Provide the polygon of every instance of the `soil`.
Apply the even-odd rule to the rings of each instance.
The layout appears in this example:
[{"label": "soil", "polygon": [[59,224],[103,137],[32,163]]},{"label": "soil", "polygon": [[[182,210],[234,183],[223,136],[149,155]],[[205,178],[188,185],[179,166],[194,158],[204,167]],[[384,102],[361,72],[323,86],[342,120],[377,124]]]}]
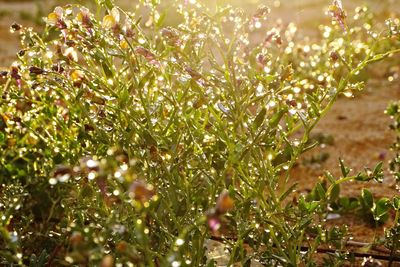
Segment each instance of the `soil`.
[{"label": "soil", "polygon": [[[333,137],[333,144],[318,148],[306,154],[292,173],[291,180],[299,183],[299,192],[306,192],[323,174],[324,170],[328,170],[336,177],[340,176],[338,158],[342,158],[355,172],[360,171],[367,167],[372,167],[382,159],[387,169],[388,161],[394,156],[389,147],[395,140],[395,133],[388,128],[392,120],[383,113],[389,103],[400,99],[400,89],[398,79],[391,83],[387,82],[385,70],[374,70],[374,79],[368,83],[366,90],[352,98],[343,97],[339,99],[328,114],[320,123],[314,132]],[[31,1],[0,0],[0,69],[6,68],[16,59],[15,55],[19,48],[18,35],[9,33],[9,27],[14,20],[25,25],[33,25],[32,19],[37,15],[40,7],[50,7],[61,1],[44,0],[35,2]],[[303,25],[304,32],[315,33],[315,30],[322,21],[327,21],[324,11],[330,0],[282,0],[279,8],[273,11],[274,16],[283,18],[283,23],[293,20],[298,24]],[[381,227],[375,228],[357,216],[347,215],[331,221],[332,224],[340,225],[346,221],[355,240],[368,243],[373,241],[377,236],[382,235],[384,228],[390,226],[390,222]],[[362,188],[369,188],[373,193],[375,197],[389,197],[399,193],[389,172],[387,170],[383,184],[373,183],[347,183],[342,189],[341,194],[355,197],[359,196]],[[385,15],[390,15],[394,8],[400,11],[399,6],[394,4],[397,0],[365,1],[359,0],[343,1],[350,14],[354,6],[366,2],[375,10]],[[310,164],[303,164],[302,162],[312,157],[318,157],[322,153],[330,156],[326,161]],[[279,1],[256,1],[251,2],[267,3],[273,5]],[[132,3],[128,0],[119,0],[126,6]],[[31,20],[24,20],[21,18],[27,18],[31,13]],[[43,10],[44,15],[49,10]]]}]

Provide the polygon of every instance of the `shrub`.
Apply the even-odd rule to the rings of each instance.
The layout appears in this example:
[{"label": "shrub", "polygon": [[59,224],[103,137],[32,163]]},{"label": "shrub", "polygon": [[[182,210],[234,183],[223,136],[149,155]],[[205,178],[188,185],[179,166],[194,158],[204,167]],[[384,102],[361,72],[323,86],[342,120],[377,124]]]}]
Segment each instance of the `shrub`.
[{"label": "shrub", "polygon": [[[239,262],[247,266],[255,260],[265,265],[297,266],[302,263],[315,266],[315,253],[320,244],[333,246],[339,252],[332,265],[347,258],[340,254],[346,229],[342,227],[326,228],[324,224],[329,205],[338,199],[340,182],[351,180],[368,180],[381,177],[381,168],[373,175],[351,176],[342,163],[343,177],[336,179],[328,175],[329,187],[317,183],[311,196],[295,195],[296,184],[289,181],[291,171],[301,154],[317,145],[309,142],[310,133],[341,94],[348,95],[362,88],[367,76],[365,68],[399,51],[399,38],[392,21],[389,28],[378,34],[366,9],[357,9],[356,20],[346,23],[344,11],[337,1],[329,9],[336,21],[332,27],[325,26],[317,43],[308,42],[296,35],[296,25],[273,27],[265,22],[270,9],[261,6],[251,17],[239,9],[224,7],[210,13],[199,4],[176,4],[176,25],[163,25],[168,14],[160,13],[156,1],[143,1],[134,12],[126,12],[113,5],[111,1],[99,1],[96,15],[78,5],[58,6],[46,19],[47,27],[42,35],[15,24],[11,29],[20,32],[23,48],[18,54],[18,61],[6,72],[2,73],[0,133],[1,155],[1,256],[3,262],[34,266],[51,265],[93,265],[110,266],[116,263],[131,266],[187,266],[214,265],[205,245],[208,239],[222,240],[228,253],[227,265]],[[253,33],[260,32],[260,26],[267,34],[261,39]]]}]

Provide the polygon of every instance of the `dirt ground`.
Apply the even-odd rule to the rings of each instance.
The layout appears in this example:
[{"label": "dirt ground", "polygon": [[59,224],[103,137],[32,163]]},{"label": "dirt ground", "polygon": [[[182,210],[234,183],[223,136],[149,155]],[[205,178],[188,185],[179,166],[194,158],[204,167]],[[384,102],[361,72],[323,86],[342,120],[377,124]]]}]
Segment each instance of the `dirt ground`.
[{"label": "dirt ground", "polygon": [[[361,171],[365,166],[372,167],[379,161],[383,160],[387,169],[388,161],[393,157],[390,147],[395,140],[395,134],[388,128],[392,120],[383,113],[389,102],[400,99],[400,91],[399,80],[389,83],[386,78],[385,70],[377,70],[372,80],[368,85],[365,91],[352,98],[340,98],[329,113],[320,123],[314,132],[333,137],[333,144],[311,151],[301,160],[306,160],[313,156],[317,157],[323,153],[330,156],[326,161],[312,164],[299,164],[293,171],[291,178],[299,183],[300,190],[305,191],[318,180],[325,170],[329,170],[336,177],[340,177],[340,169],[338,163],[338,157],[342,158],[354,171]],[[61,2],[52,0],[30,1],[0,0],[0,69],[8,67],[15,59],[15,54],[19,49],[18,36],[9,33],[9,26],[14,20],[25,25],[34,25],[33,21],[40,13],[40,8],[48,8]],[[273,13],[273,18],[281,17],[284,23],[290,20],[302,25],[306,31],[313,32],[322,21],[328,21],[324,12],[331,0],[301,0],[261,1],[253,0],[252,3],[262,3],[272,6],[279,6]],[[343,187],[342,194],[349,196],[359,196],[362,188],[367,187],[372,191],[375,197],[392,196],[399,193],[396,189],[390,174],[387,170],[383,184],[371,183],[367,184],[349,183]],[[349,223],[355,240],[363,242],[371,242],[377,234],[381,234],[385,226],[375,229],[371,227],[355,216],[345,217],[332,220],[333,224]],[[385,15],[395,10],[400,11],[399,5],[395,5],[399,0],[372,0],[366,1],[358,0],[347,1],[343,0],[344,5],[350,14],[354,6],[367,2],[373,9]],[[125,0],[120,0],[123,6],[130,6],[132,2]],[[43,10],[44,15],[49,11]]]}]

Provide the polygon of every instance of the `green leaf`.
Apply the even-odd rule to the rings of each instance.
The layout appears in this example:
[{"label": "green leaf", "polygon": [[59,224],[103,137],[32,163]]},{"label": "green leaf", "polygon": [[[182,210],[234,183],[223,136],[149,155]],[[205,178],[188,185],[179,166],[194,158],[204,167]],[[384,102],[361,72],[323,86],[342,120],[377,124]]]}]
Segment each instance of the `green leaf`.
[{"label": "green leaf", "polygon": [[319,205],[319,201],[313,201],[307,202],[303,195],[299,199],[299,208],[304,212],[310,213],[314,211]]},{"label": "green leaf", "polygon": [[400,197],[394,197],[393,200],[393,208],[398,211],[400,210]]},{"label": "green leaf", "polygon": [[344,161],[340,158],[339,157],[339,161],[342,174],[343,177],[347,177],[350,171],[350,169],[344,165]]},{"label": "green leaf", "polygon": [[331,184],[335,184],[336,182],[336,180],[333,176],[329,171],[326,171],[325,173],[325,177],[328,179]]},{"label": "green leaf", "polygon": [[376,213],[378,216],[382,216],[384,214],[388,212],[390,206],[389,205],[390,202],[388,198],[381,198],[383,199],[379,199],[376,203],[375,209]]},{"label": "green leaf", "polygon": [[326,191],[322,185],[321,183],[317,183],[315,187],[318,195],[319,199],[325,199],[326,195]]},{"label": "green leaf", "polygon": [[390,202],[388,198],[382,198],[375,203],[374,212],[374,219],[379,222],[381,223],[385,222],[388,218],[388,213],[390,206],[389,204]]},{"label": "green leaf", "polygon": [[387,57],[389,55],[386,53],[382,54],[378,54],[372,57],[373,58],[369,60],[369,63],[372,63],[380,61]]},{"label": "green leaf", "polygon": [[383,164],[383,162],[379,162],[375,167],[372,174],[374,180],[380,183],[383,182],[383,178],[384,176],[382,168]]},{"label": "green leaf", "polygon": [[361,173],[358,173],[356,177],[354,179],[357,181],[366,182],[371,180],[372,178],[372,177],[360,172]]},{"label": "green leaf", "polygon": [[164,23],[167,13],[168,12],[165,11],[161,12],[161,13],[156,23],[157,28],[158,27],[162,27]]},{"label": "green leaf", "polygon": [[339,184],[335,184],[332,189],[330,193],[329,200],[333,202],[334,201],[335,201],[339,198],[340,192],[340,186]]},{"label": "green leaf", "polygon": [[144,129],[143,133],[143,137],[146,145],[149,146],[157,146],[157,141],[155,139],[147,129]]},{"label": "green leaf", "polygon": [[361,196],[364,204],[367,208],[372,209],[374,204],[374,202],[372,194],[369,190],[365,189],[363,189],[362,192]]},{"label": "green leaf", "polygon": [[107,79],[114,77],[114,73],[113,72],[109,65],[105,62],[101,62],[103,63],[101,65],[105,75]]},{"label": "green leaf", "polygon": [[303,148],[302,153],[304,153],[314,148],[320,144],[318,142],[314,142],[309,145]]},{"label": "green leaf", "polygon": [[310,113],[310,117],[314,118],[315,117],[319,116],[320,113],[320,109],[318,105],[318,100],[317,100],[311,95],[310,94],[306,94],[306,96],[307,100],[310,105],[309,112]]},{"label": "green leaf", "polygon": [[114,6],[114,2],[111,0],[104,0],[104,3],[108,9],[112,9]]},{"label": "green leaf", "polygon": [[318,201],[312,201],[308,203],[307,204],[306,206],[309,213],[313,212],[319,205],[321,203]]},{"label": "green leaf", "polygon": [[266,111],[267,111],[265,107],[263,108],[262,108],[260,112],[258,114],[254,120],[254,125],[257,130],[260,126],[261,126],[264,121],[266,115]]},{"label": "green leaf", "polygon": [[270,120],[269,122],[269,126],[272,128],[274,128],[278,125],[284,114],[285,114],[287,110],[285,109],[281,109],[279,112],[274,115],[273,116]]},{"label": "green leaf", "polygon": [[343,197],[339,199],[339,203],[344,209],[348,209],[350,205],[350,201],[348,197]]},{"label": "green leaf", "polygon": [[286,190],[279,198],[280,201],[283,201],[290,193],[294,192],[295,188],[297,187],[298,183],[295,183],[289,187],[290,188]]}]

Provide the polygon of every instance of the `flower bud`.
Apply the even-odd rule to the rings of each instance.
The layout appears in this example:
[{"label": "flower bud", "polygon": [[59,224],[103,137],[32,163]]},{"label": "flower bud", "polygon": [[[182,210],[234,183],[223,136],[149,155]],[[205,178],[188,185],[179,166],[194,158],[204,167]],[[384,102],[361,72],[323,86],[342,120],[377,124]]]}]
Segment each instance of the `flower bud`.
[{"label": "flower bud", "polygon": [[346,31],[346,23],[345,21],[346,15],[343,9],[343,7],[341,1],[342,0],[333,0],[333,2],[331,6],[329,6],[329,12],[333,18],[337,21],[344,31]]},{"label": "flower bud", "polygon": [[39,75],[44,73],[45,71],[41,68],[35,66],[31,66],[29,69],[30,74]]},{"label": "flower bud", "polygon": [[116,26],[117,23],[115,19],[112,15],[106,15],[103,19],[102,24],[104,28],[109,29],[110,29]]},{"label": "flower bud", "polygon": [[47,24],[51,26],[56,26],[61,29],[65,29],[67,27],[64,21],[63,20],[63,15],[64,11],[62,7],[56,7],[53,12],[48,15],[46,21]]},{"label": "flower bud", "polygon": [[106,255],[102,260],[101,265],[99,266],[104,267],[113,267],[114,265],[114,258],[110,255]]},{"label": "flower bud", "polygon": [[74,231],[69,239],[70,243],[74,246],[76,246],[82,243],[83,239],[83,237],[81,233],[76,231],[75,233]]},{"label": "flower bud", "polygon": [[84,27],[89,28],[93,26],[91,21],[90,18],[90,14],[89,9],[82,7],[76,17],[77,20],[81,22]]},{"label": "flower bud", "polygon": [[68,58],[70,60],[75,61],[73,62],[78,62],[78,55],[76,51],[73,47],[69,47],[65,50],[64,55],[64,56]]},{"label": "flower bud", "polygon": [[337,52],[333,51],[330,53],[330,56],[331,60],[335,62],[336,61],[339,59],[339,54]]},{"label": "flower bud", "polygon": [[22,26],[20,24],[14,23],[11,25],[11,31],[17,31],[21,30]]},{"label": "flower bud", "polygon": [[152,185],[147,185],[144,181],[140,180],[135,180],[132,184],[129,190],[129,196],[142,203],[144,203],[150,200],[154,195],[154,189]]},{"label": "flower bud", "polygon": [[224,190],[220,195],[217,201],[216,206],[217,213],[224,214],[234,209],[234,201],[229,195],[228,191],[226,190]]},{"label": "flower bud", "polygon": [[49,14],[47,18],[47,24],[49,24],[51,26],[55,26],[57,24],[58,18],[57,14],[53,12]]},{"label": "flower bud", "polygon": [[113,8],[109,14],[103,17],[103,19],[102,24],[104,28],[109,29],[115,29],[118,25],[120,19],[120,15],[118,10],[117,8]]},{"label": "flower bud", "polygon": [[197,80],[201,79],[202,77],[202,75],[198,72],[192,68],[188,66],[187,67],[186,65],[185,70],[192,78],[192,79]]},{"label": "flower bud", "polygon": [[262,19],[260,18],[265,19],[266,17],[270,12],[271,11],[270,8],[269,8],[265,6],[260,6],[257,10],[253,17],[255,18]]},{"label": "flower bud", "polygon": [[82,82],[84,78],[84,73],[82,71],[78,70],[75,70],[71,72],[70,76],[74,85],[79,86]]},{"label": "flower bud", "polygon": [[121,241],[117,243],[116,245],[116,249],[118,252],[122,252],[121,253],[126,251],[128,247],[128,246],[127,242],[123,241]]}]

